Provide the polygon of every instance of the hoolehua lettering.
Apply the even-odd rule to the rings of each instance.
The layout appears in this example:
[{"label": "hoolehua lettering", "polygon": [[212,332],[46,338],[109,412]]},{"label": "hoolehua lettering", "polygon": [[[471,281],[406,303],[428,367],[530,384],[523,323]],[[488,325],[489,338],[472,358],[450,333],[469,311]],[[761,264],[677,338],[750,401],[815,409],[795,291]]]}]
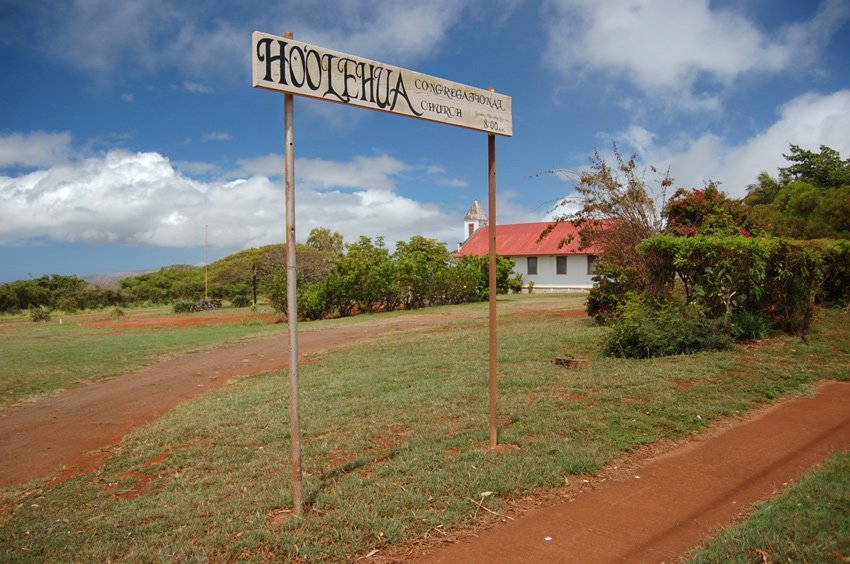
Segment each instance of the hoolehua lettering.
[{"label": "hoolehua lettering", "polygon": [[[325,98],[332,98],[347,103],[354,99],[376,105],[379,109],[394,110],[399,103],[405,103],[408,110],[416,116],[421,116],[422,112],[417,111],[409,97],[402,73],[373,63],[367,63],[351,58],[340,58],[328,53],[322,53],[313,48],[293,45],[286,41],[263,38],[257,42],[257,59],[265,64],[264,80],[301,88],[305,87]],[[341,79],[340,91],[336,91],[334,84]]]},{"label": "hoolehua lettering", "polygon": [[511,112],[511,97],[438,78],[386,64],[311,45],[294,39],[255,32],[253,38],[253,86],[435,121],[506,136],[512,135]]}]

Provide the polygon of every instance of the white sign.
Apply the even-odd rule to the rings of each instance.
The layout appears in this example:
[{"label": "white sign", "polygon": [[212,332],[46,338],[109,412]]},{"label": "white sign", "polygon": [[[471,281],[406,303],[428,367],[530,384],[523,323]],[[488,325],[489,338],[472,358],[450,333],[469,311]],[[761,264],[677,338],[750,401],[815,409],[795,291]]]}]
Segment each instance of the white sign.
[{"label": "white sign", "polygon": [[254,31],[252,38],[253,86],[434,121],[506,136],[512,136],[511,97],[457,83],[289,39]]}]

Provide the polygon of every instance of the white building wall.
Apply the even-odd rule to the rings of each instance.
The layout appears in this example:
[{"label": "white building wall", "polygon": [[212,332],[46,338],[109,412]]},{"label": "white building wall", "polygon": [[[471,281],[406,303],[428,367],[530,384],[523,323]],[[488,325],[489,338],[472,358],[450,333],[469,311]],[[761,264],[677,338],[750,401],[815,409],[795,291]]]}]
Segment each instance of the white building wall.
[{"label": "white building wall", "polygon": [[514,256],[508,257],[515,263],[514,272],[523,275],[523,286],[527,288],[529,282],[534,281],[534,291],[559,290],[581,290],[593,288],[593,274],[588,274],[588,255],[567,255],[567,272],[564,276],[556,273],[556,257],[549,255],[537,257],[537,275],[528,275],[527,266],[527,256]]}]

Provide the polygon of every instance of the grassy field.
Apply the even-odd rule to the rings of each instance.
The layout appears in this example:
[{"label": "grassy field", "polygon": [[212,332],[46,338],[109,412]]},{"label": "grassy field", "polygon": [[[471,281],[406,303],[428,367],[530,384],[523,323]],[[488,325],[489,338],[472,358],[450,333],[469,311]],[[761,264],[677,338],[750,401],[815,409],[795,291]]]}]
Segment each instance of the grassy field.
[{"label": "grassy field", "polygon": [[[175,355],[241,339],[273,334],[287,334],[286,323],[268,325],[267,320],[247,319],[234,323],[205,323],[188,326],[138,326],[139,321],[160,322],[164,325],[214,315],[221,318],[251,317],[248,308],[219,310],[189,314],[172,314],[170,308],[156,307],[128,310],[127,316],[113,323],[107,312],[55,315],[49,323],[33,323],[23,316],[0,318],[0,408],[18,401],[33,399],[84,383],[123,374]],[[388,322],[401,316],[427,315],[436,311],[474,317],[487,315],[480,304],[464,304],[456,306],[364,315],[345,318],[299,323],[299,331],[311,331],[343,325],[375,325]],[[532,297],[508,296],[500,297],[501,307],[507,312],[553,301],[553,296],[537,295]],[[579,294],[559,299],[566,307],[580,308],[584,300]],[[268,317],[271,313],[270,308],[262,308],[260,312]]]},{"label": "grassy field", "polygon": [[[248,322],[235,324],[201,325],[189,327],[151,327],[120,329],[91,326],[88,322],[108,319],[106,315],[79,314],[63,316],[61,325],[58,317],[47,323],[35,323],[24,321],[0,323],[0,407],[21,400],[31,399],[85,382],[105,378],[133,370],[169,356],[227,341],[286,330],[280,327]],[[131,318],[135,320],[144,317],[167,317],[167,312],[161,309],[131,312]],[[186,314],[176,317],[187,318]]]},{"label": "grassy field", "polygon": [[850,453],[843,453],[830,460],[821,468],[791,487],[776,499],[762,504],[746,522],[728,529],[707,546],[695,553],[690,560],[693,564],[722,562],[735,563],[766,562],[847,562],[850,557]]},{"label": "grassy field", "polygon": [[[471,501],[487,491],[486,506],[497,511],[508,497],[563,483],[565,476],[593,473],[624,452],[661,439],[696,433],[718,418],[745,411],[786,393],[805,393],[807,385],[824,378],[850,379],[850,337],[845,313],[822,310],[806,345],[798,338],[780,337],[722,352],[641,361],[601,358],[596,354],[604,331],[585,318],[566,317],[548,308],[521,311],[562,297],[513,298],[503,303],[499,334],[500,442],[517,448],[487,451],[487,344],[486,304],[467,306],[474,317],[451,325],[371,338],[358,344],[313,356],[301,369],[306,519],[277,520],[281,508],[291,507],[286,373],[272,373],[249,378],[184,404],[126,437],[98,471],[54,484],[42,481],[0,492],[0,560],[129,560],[276,559],[353,560],[376,549],[462,526],[477,510]],[[592,358],[590,369],[570,370],[553,365],[550,359],[566,354]],[[575,307],[575,297],[563,303]]]}]

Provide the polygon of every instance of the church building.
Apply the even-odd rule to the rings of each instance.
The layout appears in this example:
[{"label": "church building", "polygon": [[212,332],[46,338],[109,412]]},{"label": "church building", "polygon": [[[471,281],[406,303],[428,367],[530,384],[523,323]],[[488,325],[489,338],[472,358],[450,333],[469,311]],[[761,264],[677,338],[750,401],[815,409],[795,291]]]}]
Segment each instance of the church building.
[{"label": "church building", "polygon": [[[594,267],[596,256],[600,253],[598,249],[591,247],[579,250],[580,236],[577,228],[568,222],[558,223],[545,239],[539,240],[541,233],[549,226],[550,222],[499,224],[496,228],[496,253],[514,261],[514,272],[522,275],[524,289],[528,290],[531,282],[534,290],[546,292],[588,290],[593,286]],[[464,219],[464,240],[455,256],[488,255],[489,226],[488,218],[476,199]]]}]

